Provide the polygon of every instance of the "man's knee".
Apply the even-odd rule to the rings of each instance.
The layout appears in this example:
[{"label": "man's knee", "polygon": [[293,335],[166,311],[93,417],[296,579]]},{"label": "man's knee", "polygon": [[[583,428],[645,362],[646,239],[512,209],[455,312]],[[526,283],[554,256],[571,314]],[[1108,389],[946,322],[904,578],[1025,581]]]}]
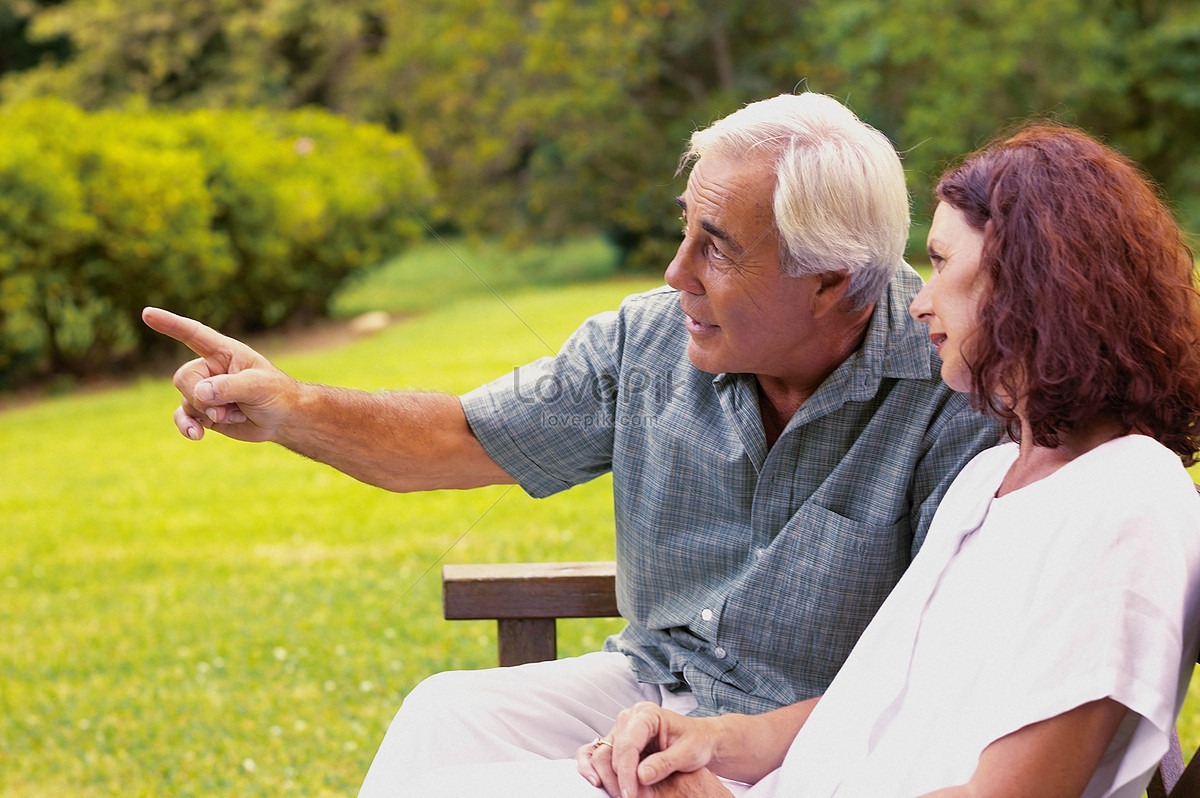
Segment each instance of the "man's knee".
[{"label": "man's knee", "polygon": [[412,689],[397,712],[380,747],[363,790],[372,785],[393,783],[405,774],[468,762],[480,763],[570,758],[578,746],[610,730],[618,711],[641,700],[658,700],[658,687],[639,684],[622,655],[598,653],[556,661],[474,671],[452,671],[431,675]]},{"label": "man's knee", "polygon": [[506,668],[448,671],[431,675],[415,686],[404,700],[395,718],[408,726],[418,718],[430,719],[443,728],[455,718],[472,723],[488,723],[489,718],[547,717],[552,714],[574,714],[584,710],[588,723],[603,723],[622,708],[640,700],[657,700],[658,690],[654,686],[639,685],[624,657],[618,654],[598,653],[578,657]]},{"label": "man's knee", "polygon": [[435,713],[441,716],[463,714],[475,715],[484,707],[493,702],[497,695],[491,683],[495,681],[494,669],[477,671],[449,671],[433,674],[416,685],[404,699],[400,709],[400,715]]}]

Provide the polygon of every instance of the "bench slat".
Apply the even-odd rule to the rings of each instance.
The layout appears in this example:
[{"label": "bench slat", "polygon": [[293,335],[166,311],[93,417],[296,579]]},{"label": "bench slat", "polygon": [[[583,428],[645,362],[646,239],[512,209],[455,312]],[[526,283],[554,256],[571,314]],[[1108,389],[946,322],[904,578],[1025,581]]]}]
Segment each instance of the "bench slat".
[{"label": "bench slat", "polygon": [[448,619],[523,619],[569,617],[614,617],[619,615],[615,597],[615,562],[548,563],[508,563],[447,565],[443,567],[443,585],[444,617]]}]

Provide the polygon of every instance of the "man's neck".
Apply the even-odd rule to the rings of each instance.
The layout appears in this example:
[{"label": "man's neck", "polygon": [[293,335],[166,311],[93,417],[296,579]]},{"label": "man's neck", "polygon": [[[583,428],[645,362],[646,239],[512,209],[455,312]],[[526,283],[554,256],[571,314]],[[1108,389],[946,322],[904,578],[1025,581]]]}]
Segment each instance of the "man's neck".
[{"label": "man's neck", "polygon": [[861,346],[874,310],[874,305],[863,310],[843,317],[840,325],[821,340],[812,342],[811,351],[815,353],[803,369],[794,374],[785,376],[757,375],[760,414],[769,448],[774,445],[792,417],[830,375]]}]

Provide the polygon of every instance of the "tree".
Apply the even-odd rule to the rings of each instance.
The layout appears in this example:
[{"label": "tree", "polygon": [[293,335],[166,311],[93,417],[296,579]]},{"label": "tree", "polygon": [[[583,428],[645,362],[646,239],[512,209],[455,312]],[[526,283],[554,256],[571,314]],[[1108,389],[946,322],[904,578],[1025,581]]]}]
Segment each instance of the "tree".
[{"label": "tree", "polygon": [[28,36],[28,29],[31,17],[40,9],[57,4],[60,0],[13,0],[9,3],[0,5],[0,74],[33,68],[46,59],[55,62],[62,62],[70,53],[70,44],[66,35],[33,41]]},{"label": "tree", "polygon": [[904,154],[919,220],[928,217],[931,181],[946,163],[1022,117],[1045,114],[1083,126],[1143,163],[1165,185],[1193,226],[1200,216],[1200,4],[1160,0],[807,0],[785,3],[758,0],[349,0],[339,3],[291,0],[69,0],[32,13],[31,38],[68,37],[76,55],[65,65],[47,65],[7,78],[0,87],[8,97],[53,90],[89,107],[118,105],[136,97],[147,103],[192,106],[262,105],[285,108],[311,103],[407,132],[428,157],[442,191],[448,220],[460,229],[524,239],[603,229],[642,263],[663,267],[677,240],[674,163],[690,132],[752,100],[802,88],[834,94],[890,137]]},{"label": "tree", "polygon": [[813,5],[805,16],[811,28],[821,31],[819,57],[842,70],[823,90],[849,97],[858,110],[888,133],[905,153],[919,220],[928,219],[932,181],[950,159],[973,149],[1023,118],[1045,117],[1084,127],[1142,163],[1191,212],[1188,222],[1200,225],[1197,142],[1200,126],[1200,6],[1150,0],[993,0],[987,4],[964,0],[896,0],[883,13],[874,0],[844,0]]},{"label": "tree", "polygon": [[259,105],[292,108],[313,103],[337,110],[340,82],[377,43],[379,22],[368,3],[321,3],[316,0],[88,0],[67,0],[34,11],[28,35],[35,42],[69,41],[75,54],[69,61],[6,77],[1,87],[7,100],[45,94],[67,97],[89,110],[122,105],[133,99],[153,105],[216,107]]}]

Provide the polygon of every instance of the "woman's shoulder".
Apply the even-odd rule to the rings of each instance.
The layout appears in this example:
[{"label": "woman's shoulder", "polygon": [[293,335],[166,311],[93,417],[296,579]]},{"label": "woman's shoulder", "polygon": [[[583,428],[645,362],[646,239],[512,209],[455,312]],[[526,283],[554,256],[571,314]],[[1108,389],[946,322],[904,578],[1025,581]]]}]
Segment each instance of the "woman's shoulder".
[{"label": "woman's shoulder", "polygon": [[1043,491],[1041,508],[1062,538],[1057,545],[1070,547],[1074,557],[1104,559],[1111,565],[1117,558],[1140,564],[1140,570],[1149,571],[1185,563],[1193,581],[1200,576],[1200,497],[1191,478],[1176,454],[1153,439],[1140,435],[1128,435],[1111,441],[1091,451],[1061,469],[1063,478],[1046,486],[1053,490]]},{"label": "woman's shoulder", "polygon": [[1200,516],[1200,498],[1197,494],[1195,484],[1175,453],[1154,439],[1140,434],[1131,434],[1116,438],[1094,449],[1072,462],[1070,477],[1074,482],[1090,485],[1089,493],[1104,504],[1117,504],[1128,503],[1137,506],[1166,503],[1194,508]]}]

